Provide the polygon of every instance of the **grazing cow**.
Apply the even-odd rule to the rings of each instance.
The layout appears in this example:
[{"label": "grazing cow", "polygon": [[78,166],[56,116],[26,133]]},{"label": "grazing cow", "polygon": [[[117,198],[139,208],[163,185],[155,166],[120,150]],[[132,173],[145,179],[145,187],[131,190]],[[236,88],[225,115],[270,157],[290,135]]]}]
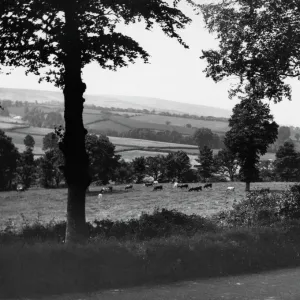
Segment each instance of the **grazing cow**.
[{"label": "grazing cow", "polygon": [[208,187],[212,188],[212,183],[208,183],[206,184],[205,184],[203,188],[210,188]]},{"label": "grazing cow", "polygon": [[153,181],[153,184],[158,184],[158,183],[157,179],[156,181]]},{"label": "grazing cow", "polygon": [[100,192],[98,195],[98,199],[101,199],[102,198],[102,194]]},{"label": "grazing cow", "polygon": [[151,183],[145,183],[144,186],[149,187],[149,186],[153,186],[153,182]]},{"label": "grazing cow", "polygon": [[25,186],[21,184],[18,184],[17,186],[17,190],[18,192],[25,191]]},{"label": "grazing cow", "polygon": [[112,192],[112,188],[113,189],[110,185],[110,187],[105,187],[101,188],[100,193],[111,192]]},{"label": "grazing cow", "polygon": [[161,185],[157,185],[159,186],[154,186],[153,191],[160,190],[164,189],[163,188],[163,186]]},{"label": "grazing cow", "polygon": [[131,183],[130,185],[126,185],[125,188],[125,190],[133,189],[133,185]]},{"label": "grazing cow", "polygon": [[188,191],[190,192],[191,191],[202,191],[202,186],[197,186],[199,187],[194,187],[189,189]]},{"label": "grazing cow", "polygon": [[235,191],[235,187],[227,187],[227,191],[226,189],[227,193],[229,191]]},{"label": "grazing cow", "polygon": [[188,184],[183,184],[179,185],[178,183],[177,187],[182,189],[183,188],[188,188]]}]

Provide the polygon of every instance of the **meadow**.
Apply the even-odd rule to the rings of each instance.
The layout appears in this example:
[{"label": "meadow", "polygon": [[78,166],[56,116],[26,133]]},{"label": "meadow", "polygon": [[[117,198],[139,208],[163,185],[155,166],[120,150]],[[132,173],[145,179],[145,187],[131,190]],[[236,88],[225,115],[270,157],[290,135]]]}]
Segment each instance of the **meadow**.
[{"label": "meadow", "polygon": [[212,131],[217,132],[222,132],[224,133],[229,130],[228,123],[228,122],[201,120],[197,120],[190,118],[173,117],[171,116],[156,115],[146,114],[148,115],[134,116],[129,119],[140,121],[159,124],[164,124],[167,122],[165,121],[170,121],[172,125],[185,127],[187,123],[188,124],[191,124],[192,127],[196,127],[199,128],[203,127],[210,128]]},{"label": "meadow", "polygon": [[[90,187],[90,192],[87,193],[86,206],[86,211],[87,221],[92,221],[96,219],[125,220],[132,218],[138,218],[142,212],[152,213],[155,207],[170,209],[175,209],[188,215],[195,214],[203,216],[209,216],[222,210],[230,208],[235,200],[239,201],[245,197],[245,184],[240,182],[231,182],[229,183],[214,183],[212,189],[203,190],[202,192],[191,192],[174,188],[171,183],[163,184],[163,191],[153,191],[153,187],[146,187],[141,184],[134,184],[133,190],[129,191],[124,190],[125,185],[113,186],[113,193],[103,194],[103,198],[99,200],[97,196],[101,187]],[[20,226],[22,221],[21,213],[29,222],[33,222],[39,215],[40,220],[47,222],[54,220],[64,220],[66,215],[67,195],[67,189],[36,189],[32,188],[27,191],[19,193],[15,191],[4,192],[0,192],[0,209],[1,213],[0,224],[0,229],[4,227],[7,222],[11,221]],[[270,182],[265,183],[254,183],[250,185],[252,190],[269,187],[273,191],[284,190],[292,183]],[[235,186],[235,192],[226,192],[227,186]],[[191,188],[200,184],[190,184]]]}]

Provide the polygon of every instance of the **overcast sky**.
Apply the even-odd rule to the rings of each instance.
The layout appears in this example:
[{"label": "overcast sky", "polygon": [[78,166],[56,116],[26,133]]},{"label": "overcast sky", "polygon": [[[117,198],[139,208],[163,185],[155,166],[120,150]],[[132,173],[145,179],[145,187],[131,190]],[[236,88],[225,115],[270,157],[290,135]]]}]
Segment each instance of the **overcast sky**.
[{"label": "overcast sky", "polygon": [[[86,94],[100,94],[156,97],[168,100],[225,108],[231,110],[237,101],[228,99],[228,89],[232,81],[228,80],[215,84],[211,78],[206,78],[203,72],[206,65],[205,60],[200,60],[201,50],[216,47],[217,43],[214,37],[205,29],[201,16],[195,16],[190,8],[184,6],[184,10],[193,20],[192,24],[182,31],[182,36],[185,42],[189,45],[190,49],[184,49],[177,41],[167,38],[157,27],[152,31],[145,31],[141,24],[123,28],[122,31],[137,40],[151,56],[149,64],[145,64],[141,61],[137,61],[134,65],[121,69],[116,72],[103,70],[94,62],[83,69],[83,79],[87,86]],[[300,81],[291,80],[293,101],[287,101],[271,106],[275,119],[279,124],[300,126]],[[53,85],[45,83],[38,84],[38,77],[31,75],[25,76],[23,68],[18,68],[13,71],[11,75],[0,75],[0,87],[48,90],[59,91]]]}]

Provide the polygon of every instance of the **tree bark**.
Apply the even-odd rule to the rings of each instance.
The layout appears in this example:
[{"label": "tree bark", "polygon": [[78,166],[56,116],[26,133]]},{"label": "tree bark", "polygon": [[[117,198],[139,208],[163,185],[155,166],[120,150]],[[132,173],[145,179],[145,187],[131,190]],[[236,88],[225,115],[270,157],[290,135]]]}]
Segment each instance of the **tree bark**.
[{"label": "tree bark", "polygon": [[65,109],[64,113],[65,125],[65,130],[63,138],[60,144],[60,148],[64,155],[65,163],[63,170],[68,188],[67,211],[66,243],[79,242],[83,241],[87,238],[88,233],[85,215],[85,196],[87,188],[90,184],[89,169],[89,161],[85,146],[85,137],[87,132],[83,125],[82,117],[84,100],[83,95],[87,86],[82,82],[81,75],[81,45],[78,20],[76,12],[76,1],[66,1],[65,10],[65,28],[64,51],[66,55],[64,62],[65,71],[64,76],[64,95]]},{"label": "tree bark", "polygon": [[250,191],[250,182],[246,182],[246,187],[245,191],[248,192]]}]

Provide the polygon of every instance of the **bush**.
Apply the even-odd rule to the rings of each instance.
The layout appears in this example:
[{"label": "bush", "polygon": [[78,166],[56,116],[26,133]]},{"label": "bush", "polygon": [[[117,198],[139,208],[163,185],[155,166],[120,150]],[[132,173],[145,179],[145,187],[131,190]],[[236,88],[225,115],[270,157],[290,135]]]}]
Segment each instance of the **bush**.
[{"label": "bush", "polygon": [[238,203],[234,203],[232,209],[228,211],[223,211],[213,216],[213,219],[224,226],[244,226],[269,225],[269,226],[282,221],[287,222],[291,220],[300,218],[300,185],[293,185],[288,190],[280,192],[268,192],[267,190],[255,191],[249,192],[244,200]]},{"label": "bush", "polygon": [[[88,224],[90,239],[107,239],[130,240],[148,240],[156,238],[168,237],[174,235],[184,235],[191,236],[197,233],[201,233],[216,230],[216,226],[212,222],[205,218],[200,216],[194,215],[189,216],[175,210],[162,209],[161,211],[156,208],[152,214],[143,213],[139,219],[132,219],[125,221],[97,220]],[[0,234],[0,242],[5,243],[9,243],[21,240],[27,243],[40,242],[54,242],[63,243],[65,234],[66,222],[64,221],[57,222],[54,220],[47,224],[42,223],[38,217],[32,224],[23,216],[22,228],[19,232],[11,222],[7,224],[5,229]]]},{"label": "bush", "polygon": [[214,216],[214,218],[224,225],[231,226],[240,226],[269,225],[280,220],[279,212],[278,197],[277,193],[269,193],[266,191],[263,192],[259,191],[253,191],[249,192],[244,200],[238,203],[233,204],[232,210],[228,211],[223,211]]}]

